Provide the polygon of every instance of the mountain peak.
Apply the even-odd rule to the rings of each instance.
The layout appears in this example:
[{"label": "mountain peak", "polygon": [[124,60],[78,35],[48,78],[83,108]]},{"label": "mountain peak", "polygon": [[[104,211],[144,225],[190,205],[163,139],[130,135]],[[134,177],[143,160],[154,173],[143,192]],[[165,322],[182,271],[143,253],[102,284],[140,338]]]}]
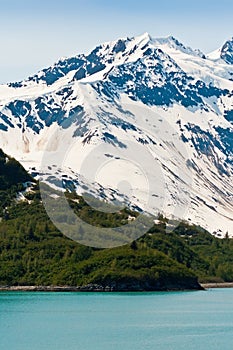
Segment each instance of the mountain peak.
[{"label": "mountain peak", "polygon": [[138,36],[133,37],[131,40],[136,41],[134,42],[138,45],[142,44],[145,45],[152,41],[153,40],[149,33],[148,32],[144,32],[144,33]]},{"label": "mountain peak", "polygon": [[160,38],[156,38],[152,40],[155,45],[162,46],[160,45],[168,47],[170,49],[174,49],[190,55],[199,56],[203,58],[205,58],[205,55],[199,50],[195,50],[190,47],[186,46],[172,35],[168,35],[170,36]]},{"label": "mountain peak", "polygon": [[233,64],[233,36],[231,39],[227,40],[223,46],[222,46],[220,54],[220,58],[222,58],[225,62],[229,64]]},{"label": "mountain peak", "polygon": [[155,38],[152,40],[156,43],[163,44],[169,44],[175,46],[173,45],[184,47],[184,46],[178,39],[177,40],[174,36],[170,35],[169,36],[157,38]]},{"label": "mountain peak", "polygon": [[145,32],[139,36],[139,38],[140,36],[143,41],[143,39],[147,40],[151,40],[152,38],[148,32]]},{"label": "mountain peak", "polygon": [[168,56],[176,51],[190,55],[204,57],[204,56],[201,52],[185,46],[172,35],[164,38],[157,38],[153,39],[148,32],[143,32],[145,33],[132,37],[123,37],[113,41],[103,43],[96,47],[88,54],[79,54],[72,57],[64,58],[59,59],[54,65],[43,69],[36,74],[23,81],[19,82],[9,83],[8,87],[18,88],[25,87],[29,84],[45,84],[48,86],[52,85],[60,79],[66,77],[69,79],[80,80],[105,70],[114,65],[125,62],[132,62],[142,57],[142,51],[148,50],[149,45],[152,50],[157,48],[168,54]]}]

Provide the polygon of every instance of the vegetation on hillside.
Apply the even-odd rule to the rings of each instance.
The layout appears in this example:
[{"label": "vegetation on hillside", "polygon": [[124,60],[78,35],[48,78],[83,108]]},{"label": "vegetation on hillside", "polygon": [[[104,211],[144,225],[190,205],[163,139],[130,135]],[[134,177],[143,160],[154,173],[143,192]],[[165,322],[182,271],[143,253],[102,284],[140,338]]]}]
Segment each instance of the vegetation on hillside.
[{"label": "vegetation on hillside", "polygon": [[[0,206],[1,210],[0,235],[0,285],[86,285],[90,283],[113,287],[117,290],[149,290],[198,288],[197,278],[201,281],[233,281],[233,241],[227,237],[221,240],[212,236],[207,232],[199,227],[182,222],[170,233],[166,233],[166,219],[161,216],[159,224],[153,226],[147,234],[127,245],[111,249],[98,249],[85,246],[71,240],[60,233],[49,219],[41,202],[40,195],[37,184],[33,185],[33,190],[24,192],[24,183],[32,180],[19,163],[12,159],[6,159],[5,155],[0,153]],[[83,198],[71,193],[67,193],[67,197],[73,210],[84,220],[97,226],[112,227],[126,223],[128,217],[136,214],[128,210],[113,214],[100,212],[90,208]],[[24,201],[15,200],[19,191],[23,191]]]}]

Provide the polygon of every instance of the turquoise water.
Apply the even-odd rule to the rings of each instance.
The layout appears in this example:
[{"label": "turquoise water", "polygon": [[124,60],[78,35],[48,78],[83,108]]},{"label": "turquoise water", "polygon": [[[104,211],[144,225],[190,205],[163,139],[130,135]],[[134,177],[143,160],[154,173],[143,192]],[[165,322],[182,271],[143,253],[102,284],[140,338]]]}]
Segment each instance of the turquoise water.
[{"label": "turquoise water", "polygon": [[117,349],[124,350],[142,350],[146,349],[171,350],[200,350],[204,349],[215,350],[232,350],[233,332],[233,289],[215,289],[207,291],[162,293],[105,293],[41,293],[19,292],[0,292],[0,350],[113,350]]}]

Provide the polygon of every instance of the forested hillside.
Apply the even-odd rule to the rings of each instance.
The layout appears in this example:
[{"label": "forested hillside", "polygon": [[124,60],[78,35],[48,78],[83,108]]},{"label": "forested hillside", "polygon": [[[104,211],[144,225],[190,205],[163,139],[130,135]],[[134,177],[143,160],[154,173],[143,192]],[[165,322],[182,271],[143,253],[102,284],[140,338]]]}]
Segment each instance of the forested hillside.
[{"label": "forested hillside", "polygon": [[[1,174],[0,179],[1,212],[0,233],[0,285],[56,285],[83,286],[94,284],[116,290],[158,290],[181,289],[195,289],[199,288],[197,281],[233,281],[233,241],[227,237],[223,239],[218,239],[199,227],[182,222],[170,233],[166,233],[166,219],[161,215],[160,222],[152,227],[149,232],[136,241],[124,246],[112,249],[98,249],[85,246],[71,240],[58,231],[49,219],[41,202],[38,186],[17,161],[11,159],[1,152],[0,163]],[[90,208],[83,198],[67,191],[67,197],[74,211],[84,220],[100,226],[109,227],[126,223],[132,212],[127,210],[114,214],[101,213]],[[26,188],[25,182],[30,182]]]}]

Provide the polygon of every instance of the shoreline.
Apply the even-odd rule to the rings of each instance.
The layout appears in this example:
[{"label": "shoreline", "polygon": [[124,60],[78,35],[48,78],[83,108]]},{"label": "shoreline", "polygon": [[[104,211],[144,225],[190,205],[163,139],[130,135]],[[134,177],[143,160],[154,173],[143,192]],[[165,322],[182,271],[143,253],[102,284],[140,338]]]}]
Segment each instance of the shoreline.
[{"label": "shoreline", "polygon": [[81,286],[26,286],[0,286],[0,292],[36,292],[113,292],[111,293],[118,292],[124,292],[122,293],[129,292],[163,292],[182,291],[203,290],[203,289],[202,285],[200,289],[194,289],[196,288],[191,289],[179,288],[169,288],[165,289],[165,288],[151,290],[139,289],[117,289],[113,287],[90,284],[91,285]]},{"label": "shoreline", "polygon": [[[147,290],[140,289],[136,290],[129,289],[119,290],[109,286],[104,286],[99,285],[91,284],[84,286],[35,286],[37,285],[29,286],[0,286],[0,292],[7,291],[5,292],[11,291],[15,292],[19,291],[24,292],[147,292]],[[221,283],[200,283],[201,289],[204,290],[215,288],[233,288],[233,282],[223,282]],[[148,290],[148,292],[175,291],[196,290],[198,289],[190,289],[174,288],[166,289]]]},{"label": "shoreline", "polygon": [[233,288],[233,282],[222,282],[220,283],[200,283],[200,284],[204,289],[219,288]]},{"label": "shoreline", "polygon": [[37,286],[33,285],[35,286],[0,286],[0,292],[3,291],[22,291],[31,292],[29,291],[36,292],[89,292],[87,291],[93,292],[97,292],[114,291],[109,287],[103,287],[95,285],[81,286]]}]

